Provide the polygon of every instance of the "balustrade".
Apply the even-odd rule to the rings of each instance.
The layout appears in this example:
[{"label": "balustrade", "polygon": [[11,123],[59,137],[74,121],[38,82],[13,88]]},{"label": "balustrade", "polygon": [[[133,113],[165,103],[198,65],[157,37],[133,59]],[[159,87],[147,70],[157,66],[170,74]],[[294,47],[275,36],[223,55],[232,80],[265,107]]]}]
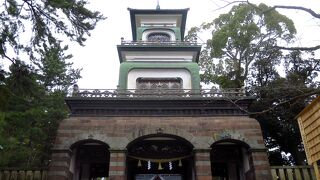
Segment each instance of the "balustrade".
[{"label": "balustrade", "polygon": [[169,97],[192,98],[192,97],[209,98],[237,98],[246,97],[244,89],[222,89],[224,90],[216,89],[76,89],[68,96],[70,97],[97,98],[129,98],[152,97],[165,97],[163,98]]}]

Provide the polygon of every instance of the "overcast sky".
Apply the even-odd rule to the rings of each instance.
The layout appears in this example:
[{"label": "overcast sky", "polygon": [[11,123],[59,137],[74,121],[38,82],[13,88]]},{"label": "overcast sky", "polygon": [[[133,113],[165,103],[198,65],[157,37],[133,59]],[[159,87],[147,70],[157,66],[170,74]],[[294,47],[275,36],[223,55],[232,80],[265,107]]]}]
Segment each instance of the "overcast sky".
[{"label": "overcast sky", "polygon": [[[107,17],[107,19],[99,23],[88,39],[84,48],[77,45],[71,45],[70,51],[74,56],[72,60],[75,66],[83,69],[81,74],[82,76],[78,83],[80,88],[97,89],[115,89],[118,83],[119,61],[116,46],[120,44],[121,36],[126,40],[132,39],[128,7],[136,9],[155,9],[157,4],[157,0],[89,0],[91,9],[99,11]],[[216,10],[226,4],[226,1],[220,0],[160,0],[161,9],[177,9],[190,8],[187,18],[186,33],[190,27],[198,26],[203,22],[208,22],[219,16],[219,14],[228,12],[231,6],[220,10]],[[298,30],[298,36],[301,40],[301,44],[311,46],[316,44],[320,44],[320,21],[303,12],[295,10],[281,10],[280,12],[293,19]],[[320,12],[320,0],[251,0],[252,3],[258,3],[262,2],[268,5],[297,5],[310,8],[317,12]]]}]

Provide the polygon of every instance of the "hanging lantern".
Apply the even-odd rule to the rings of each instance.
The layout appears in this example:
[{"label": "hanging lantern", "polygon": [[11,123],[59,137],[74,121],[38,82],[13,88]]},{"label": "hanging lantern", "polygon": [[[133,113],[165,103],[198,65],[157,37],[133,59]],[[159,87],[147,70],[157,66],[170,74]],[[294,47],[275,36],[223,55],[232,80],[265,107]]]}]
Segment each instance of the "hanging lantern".
[{"label": "hanging lantern", "polygon": [[178,166],[181,167],[182,167],[182,162],[180,158]]},{"label": "hanging lantern", "polygon": [[138,162],[138,167],[141,167],[142,166],[141,161],[140,159]]},{"label": "hanging lantern", "polygon": [[162,170],[164,168],[161,166],[161,162],[159,162],[158,169],[158,170]]}]

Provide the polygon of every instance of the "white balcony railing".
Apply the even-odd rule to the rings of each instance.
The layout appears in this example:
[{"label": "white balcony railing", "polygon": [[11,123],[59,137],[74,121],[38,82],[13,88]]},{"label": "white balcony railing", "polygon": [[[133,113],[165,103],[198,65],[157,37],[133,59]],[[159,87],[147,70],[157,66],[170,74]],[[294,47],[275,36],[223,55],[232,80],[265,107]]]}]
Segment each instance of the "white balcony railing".
[{"label": "white balcony railing", "polygon": [[97,98],[140,98],[147,97],[164,98],[168,97],[172,98],[173,97],[190,98],[194,97],[211,98],[221,98],[225,97],[232,98],[246,97],[244,89],[222,89],[224,90],[218,89],[140,89],[142,90],[136,89],[78,89],[74,89],[69,95],[69,97]]},{"label": "white balcony railing", "polygon": [[200,46],[203,44],[198,43],[195,41],[190,42],[188,41],[137,41],[121,40],[121,45],[126,46],[139,46],[137,45],[144,46]]}]

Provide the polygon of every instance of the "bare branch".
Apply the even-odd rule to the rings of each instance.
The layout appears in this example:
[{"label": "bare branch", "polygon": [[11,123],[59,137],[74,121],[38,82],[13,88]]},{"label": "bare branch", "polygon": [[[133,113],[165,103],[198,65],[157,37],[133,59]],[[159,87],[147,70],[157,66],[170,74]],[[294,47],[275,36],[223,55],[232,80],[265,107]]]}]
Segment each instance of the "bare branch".
[{"label": "bare branch", "polygon": [[16,61],[8,56],[4,53],[0,55],[3,57],[5,57],[3,58],[10,60],[8,61],[12,61],[10,62],[14,64]]},{"label": "bare branch", "polygon": [[231,103],[242,111],[248,114],[256,117],[265,113],[267,113],[274,110],[278,107],[292,102],[297,102],[297,101],[302,99],[308,97],[315,95],[319,95],[320,93],[320,89],[316,89],[316,90],[293,97],[292,98],[285,101],[280,102],[276,105],[270,107],[270,108],[262,110],[262,111],[255,112],[251,112],[246,109],[242,108],[237,102],[241,100],[241,98],[234,100],[230,98],[225,98]]},{"label": "bare branch", "polygon": [[215,11],[220,10],[233,4],[240,3],[250,3],[246,0],[241,0],[237,1],[232,1],[230,2],[224,1],[228,3],[227,4],[214,10]]},{"label": "bare branch", "polygon": [[304,93],[300,95],[294,97],[288,100],[284,101],[281,102],[276,105],[262,111],[256,112],[250,112],[246,111],[249,115],[253,115],[257,116],[274,110],[274,109],[278,107],[289,103],[294,102],[298,100],[303,98],[310,97],[310,96],[320,94],[320,90],[318,89],[307,93]]},{"label": "bare branch", "polygon": [[274,6],[269,10],[278,9],[290,9],[301,10],[306,12],[310,14],[314,17],[320,19],[320,14],[318,13],[317,13],[311,9],[305,8],[306,7],[296,6],[288,6],[280,5],[276,5]]},{"label": "bare branch", "polygon": [[308,51],[312,51],[320,49],[320,45],[316,45],[318,46],[308,47],[289,47],[275,46],[275,48],[285,50],[293,50]]},{"label": "bare branch", "polygon": [[[277,9],[291,9],[300,10],[304,11],[308,13],[314,17],[320,19],[320,14],[318,13],[317,13],[311,9],[300,6],[290,6],[280,5],[276,5],[272,7],[266,11],[263,12],[266,12],[271,11]],[[231,5],[231,4],[242,3],[246,3],[250,5],[254,5],[248,0],[241,0],[237,1],[230,1],[232,2],[224,1],[228,3],[223,6],[215,10],[219,10]]]}]

